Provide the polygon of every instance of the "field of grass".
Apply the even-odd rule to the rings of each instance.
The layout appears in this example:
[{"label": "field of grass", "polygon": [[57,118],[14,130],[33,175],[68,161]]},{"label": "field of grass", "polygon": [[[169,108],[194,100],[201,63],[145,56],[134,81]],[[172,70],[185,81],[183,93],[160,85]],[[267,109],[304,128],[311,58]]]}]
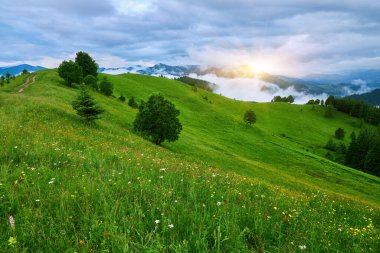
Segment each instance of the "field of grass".
[{"label": "field of grass", "polygon": [[[0,217],[0,252],[7,252],[378,252],[380,248],[380,179],[324,159],[324,145],[339,126],[348,132],[359,131],[359,121],[338,112],[332,119],[323,118],[325,108],[277,103],[250,103],[231,100],[199,89],[196,93],[187,85],[168,79],[129,74],[107,77],[115,86],[114,96],[122,94],[128,98],[132,95],[138,100],[145,99],[153,92],[160,92],[180,109],[183,131],[178,141],[157,146],[132,133],[131,126],[137,111],[114,98],[108,98],[95,92],[91,93],[106,112],[94,127],[85,125],[72,109],[70,104],[78,94],[78,89],[65,87],[54,70],[45,70],[37,73],[36,82],[20,94],[11,94],[23,81],[20,76],[7,87],[0,88]],[[257,124],[248,128],[242,121],[243,112],[250,107],[257,113]],[[9,224],[10,215],[15,219],[14,228]]]}]

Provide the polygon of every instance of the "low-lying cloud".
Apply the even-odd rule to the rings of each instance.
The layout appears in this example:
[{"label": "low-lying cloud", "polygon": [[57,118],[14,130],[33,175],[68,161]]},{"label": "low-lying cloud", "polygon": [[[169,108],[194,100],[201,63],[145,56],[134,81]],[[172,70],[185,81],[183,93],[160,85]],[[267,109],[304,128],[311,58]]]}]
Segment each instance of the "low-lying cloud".
[{"label": "low-lying cloud", "polygon": [[200,76],[193,74],[190,77],[202,79],[217,85],[217,87],[214,92],[222,95],[229,98],[245,101],[268,102],[272,100],[274,96],[287,96],[292,95],[295,99],[295,104],[303,104],[307,103],[311,99],[325,99],[329,96],[326,94],[307,94],[303,92],[298,91],[292,86],[285,89],[281,89],[278,85],[271,83],[266,82],[256,78],[228,78],[218,77],[213,74],[209,74]]}]

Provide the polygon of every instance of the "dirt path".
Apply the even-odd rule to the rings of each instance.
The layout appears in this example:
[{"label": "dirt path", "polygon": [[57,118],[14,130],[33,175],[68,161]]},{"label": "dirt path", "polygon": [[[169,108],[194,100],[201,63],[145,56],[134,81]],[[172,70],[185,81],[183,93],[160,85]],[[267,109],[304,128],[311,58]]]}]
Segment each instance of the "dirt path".
[{"label": "dirt path", "polygon": [[[36,76],[30,76],[32,77],[28,77],[25,82],[25,83],[22,84],[19,88],[19,90],[15,93],[23,93],[25,89],[31,85],[31,84],[35,83],[35,80]],[[30,82],[30,79],[32,79],[32,82]]]}]

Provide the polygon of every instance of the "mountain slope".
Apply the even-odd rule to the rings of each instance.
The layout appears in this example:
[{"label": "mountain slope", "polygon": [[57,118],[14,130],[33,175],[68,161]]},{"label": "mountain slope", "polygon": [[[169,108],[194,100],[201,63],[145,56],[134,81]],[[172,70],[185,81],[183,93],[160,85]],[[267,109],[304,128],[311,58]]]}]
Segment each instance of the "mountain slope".
[{"label": "mountain slope", "polygon": [[[331,162],[323,158],[325,151],[322,147],[333,134],[337,127],[342,127],[348,132],[358,129],[359,121],[338,112],[333,119],[325,119],[322,107],[300,106],[278,103],[248,103],[231,100],[199,89],[196,93],[188,86],[173,80],[137,75],[106,76],[115,84],[115,97],[122,93],[127,97],[132,95],[139,99],[145,99],[153,92],[161,92],[181,110],[180,118],[184,128],[179,141],[158,147],[137,136],[130,130],[136,111],[114,98],[109,98],[93,92],[93,96],[106,111],[96,126],[85,126],[69,105],[79,90],[65,87],[53,69],[36,72],[36,82],[19,95],[6,92],[0,87],[0,133],[2,137],[0,148],[0,198],[1,223],[0,245],[1,251],[84,251],[140,252],[150,250],[154,252],[208,252],[296,251],[305,244],[309,252],[336,250],[347,252],[369,251],[379,246],[378,242],[380,219],[380,179]],[[253,108],[257,115],[257,124],[248,128],[242,121],[242,116],[247,108]],[[8,227],[9,214],[16,219],[15,231]],[[16,238],[17,242],[14,246],[7,245],[10,237]],[[18,77],[11,85],[23,84],[22,77]]]},{"label": "mountain slope", "polygon": [[357,94],[346,97],[348,98],[360,101],[366,102],[373,105],[380,105],[380,89],[376,89],[372,91],[371,92],[362,94]]}]

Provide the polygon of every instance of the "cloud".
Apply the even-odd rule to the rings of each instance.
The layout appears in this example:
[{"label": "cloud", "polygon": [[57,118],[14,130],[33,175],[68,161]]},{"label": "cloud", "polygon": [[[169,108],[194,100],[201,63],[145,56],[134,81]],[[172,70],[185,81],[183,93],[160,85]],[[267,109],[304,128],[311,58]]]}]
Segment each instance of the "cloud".
[{"label": "cloud", "polygon": [[300,76],[312,73],[334,73],[350,68],[380,68],[380,49],[377,44],[380,39],[380,3],[376,0],[313,1],[293,0],[252,1],[248,0],[223,1],[215,0],[204,1],[199,0],[189,1],[168,0],[164,1],[150,0],[113,0],[109,1],[93,0],[73,0],[61,1],[39,0],[23,0],[17,1],[3,0],[0,9],[2,16],[0,23],[0,29],[2,36],[2,51],[0,55],[0,61],[6,62],[42,60],[50,57],[60,59],[81,50],[87,51],[92,54],[123,59],[127,62],[137,61],[174,63],[178,64],[188,63],[206,65],[233,65],[243,62],[254,67],[270,69],[277,74]]},{"label": "cloud", "polygon": [[245,101],[268,102],[272,100],[274,96],[287,96],[292,95],[295,99],[295,104],[304,104],[311,99],[325,99],[329,96],[326,94],[307,94],[303,92],[296,91],[292,86],[285,89],[281,89],[278,85],[260,80],[255,78],[234,78],[234,79],[218,77],[210,74],[206,75],[198,76],[192,73],[192,77],[201,79],[206,80],[217,85],[217,87],[214,92],[230,98]]}]

